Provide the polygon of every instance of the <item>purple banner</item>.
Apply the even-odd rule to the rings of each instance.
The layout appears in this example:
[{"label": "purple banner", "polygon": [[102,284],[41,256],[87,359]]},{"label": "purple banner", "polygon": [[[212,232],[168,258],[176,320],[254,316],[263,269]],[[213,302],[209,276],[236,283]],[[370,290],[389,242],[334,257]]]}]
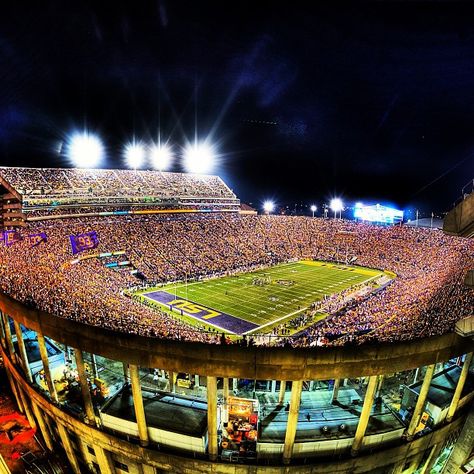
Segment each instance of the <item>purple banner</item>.
[{"label": "purple banner", "polygon": [[47,241],[47,237],[46,233],[42,232],[34,234],[32,234],[28,235],[27,238],[29,242],[31,247],[35,247],[39,245],[40,243],[45,242]]},{"label": "purple banner", "polygon": [[6,246],[10,246],[19,241],[22,240],[20,233],[14,230],[6,230],[8,231],[4,231],[3,239]]},{"label": "purple banner", "polygon": [[74,255],[83,251],[90,249],[96,248],[99,244],[99,240],[95,231],[91,231],[86,233],[74,235],[70,235],[70,239],[72,251]]}]

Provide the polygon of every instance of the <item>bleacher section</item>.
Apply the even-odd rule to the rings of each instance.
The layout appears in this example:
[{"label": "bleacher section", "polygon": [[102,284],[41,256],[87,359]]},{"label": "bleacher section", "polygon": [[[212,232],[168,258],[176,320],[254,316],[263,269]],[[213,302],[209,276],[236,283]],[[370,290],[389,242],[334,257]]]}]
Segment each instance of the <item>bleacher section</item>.
[{"label": "bleacher section", "polygon": [[[0,180],[2,200],[4,226],[16,226],[28,220],[46,219],[51,216],[89,214],[96,212],[133,209],[138,210],[162,209],[238,211],[240,203],[236,196],[218,176],[138,170],[70,169],[0,167]],[[11,214],[11,210],[7,209],[12,199],[12,192],[16,194],[15,207],[15,219]]]}]

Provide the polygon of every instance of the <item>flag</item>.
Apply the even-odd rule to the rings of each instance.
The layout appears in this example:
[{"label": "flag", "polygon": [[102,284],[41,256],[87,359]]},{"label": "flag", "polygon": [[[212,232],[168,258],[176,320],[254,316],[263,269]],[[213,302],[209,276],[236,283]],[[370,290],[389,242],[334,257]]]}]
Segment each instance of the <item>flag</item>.
[{"label": "flag", "polygon": [[30,248],[38,246],[40,243],[45,242],[47,241],[47,237],[46,233],[42,232],[38,232],[40,233],[32,234],[28,234],[27,238],[30,244]]},{"label": "flag", "polygon": [[86,233],[74,235],[70,235],[70,239],[72,251],[74,255],[81,252],[85,250],[96,248],[99,244],[99,240],[95,231],[91,231]]},{"label": "flag", "polygon": [[14,230],[6,230],[8,231],[4,231],[3,238],[5,245],[6,246],[10,246],[19,241],[22,240],[20,233]]}]

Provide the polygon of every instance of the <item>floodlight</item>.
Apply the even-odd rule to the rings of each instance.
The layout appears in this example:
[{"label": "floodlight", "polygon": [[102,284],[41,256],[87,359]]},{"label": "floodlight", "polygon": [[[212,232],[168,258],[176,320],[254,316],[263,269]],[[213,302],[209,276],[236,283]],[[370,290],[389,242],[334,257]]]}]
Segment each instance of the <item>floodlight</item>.
[{"label": "floodlight", "polygon": [[310,209],[313,213],[317,210],[317,206],[313,205],[311,205]]},{"label": "floodlight", "polygon": [[343,203],[341,199],[339,198],[333,198],[330,202],[330,207],[333,212],[339,212],[343,210]]},{"label": "floodlight", "polygon": [[85,131],[85,132],[73,134],[69,141],[67,148],[67,155],[76,167],[87,168],[92,168],[98,165],[104,156],[104,147],[99,137]]},{"label": "floodlight", "polygon": [[150,158],[153,168],[162,171],[166,171],[170,166],[173,156],[171,148],[165,144],[161,145],[153,145],[150,149],[150,155],[149,153]]},{"label": "floodlight", "polygon": [[212,167],[215,155],[213,147],[209,144],[205,142],[196,142],[193,144],[189,144],[184,151],[184,165],[187,172],[194,173],[208,173]]},{"label": "floodlight", "polygon": [[137,169],[143,164],[145,156],[145,150],[143,145],[139,142],[131,142],[126,145],[124,151],[124,156],[126,160],[128,166],[133,169]]},{"label": "floodlight", "polygon": [[273,201],[268,200],[263,203],[263,210],[268,214],[272,212],[273,212],[275,206]]}]

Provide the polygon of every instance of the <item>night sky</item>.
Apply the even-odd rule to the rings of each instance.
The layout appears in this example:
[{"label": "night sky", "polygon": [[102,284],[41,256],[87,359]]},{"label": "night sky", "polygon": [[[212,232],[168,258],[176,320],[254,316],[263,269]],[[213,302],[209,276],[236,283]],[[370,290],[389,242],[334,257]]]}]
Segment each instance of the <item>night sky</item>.
[{"label": "night sky", "polygon": [[[201,139],[211,136],[220,151],[216,170],[243,200],[258,205],[269,196],[284,205],[322,203],[339,194],[348,202],[359,200],[390,202],[404,208],[418,207],[426,212],[448,210],[474,173],[474,5],[447,2],[346,4],[331,2],[311,6],[308,2],[208,2],[163,1],[115,2],[4,2],[0,18],[0,164],[23,166],[69,166],[61,145],[71,132],[85,127],[101,135],[107,147],[107,161],[102,167],[124,167],[120,147],[134,136],[145,141],[156,139],[158,132],[178,150],[197,133]],[[181,170],[178,161],[173,170]]]}]

